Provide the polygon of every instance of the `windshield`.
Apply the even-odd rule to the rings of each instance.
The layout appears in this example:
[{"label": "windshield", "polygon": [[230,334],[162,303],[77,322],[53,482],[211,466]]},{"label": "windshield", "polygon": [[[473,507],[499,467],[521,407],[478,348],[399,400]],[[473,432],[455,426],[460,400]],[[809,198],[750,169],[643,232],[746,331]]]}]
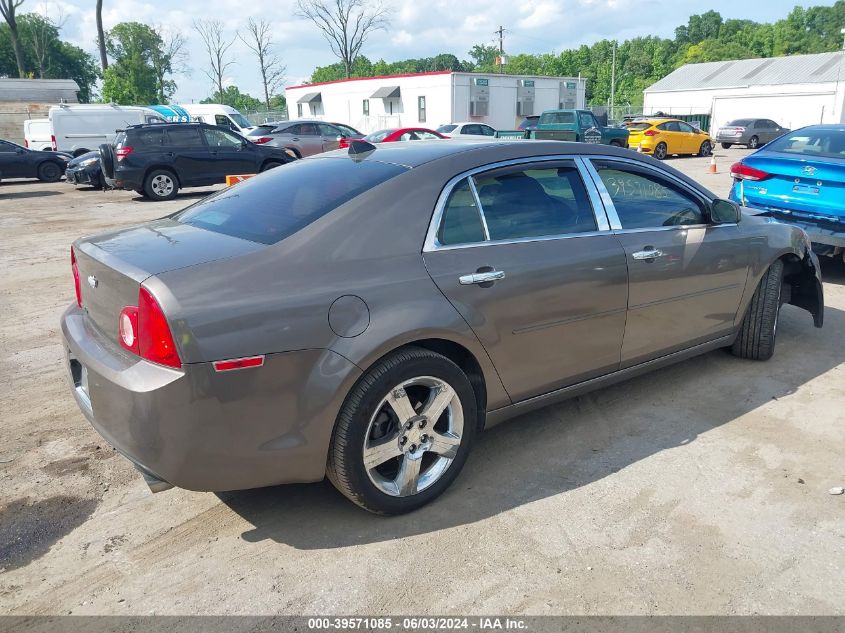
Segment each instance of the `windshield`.
[{"label": "windshield", "polygon": [[227,114],[240,128],[248,128],[253,127],[253,124],[241,114],[238,112],[237,112]]},{"label": "windshield", "polygon": [[550,124],[575,124],[575,113],[571,111],[550,112],[544,113],[540,116],[539,124],[543,125]]},{"label": "windshield", "polygon": [[769,151],[813,157],[823,157],[845,159],[845,127],[841,128],[834,128],[804,129],[789,133],[777,139],[765,147]]},{"label": "windshield", "polygon": [[381,142],[389,135],[395,131],[394,129],[387,129],[374,132],[364,137],[364,141],[365,140],[372,142]]},{"label": "windshield", "polygon": [[449,133],[453,131],[457,128],[457,125],[442,125],[436,129],[437,132],[442,133]]},{"label": "windshield", "polygon": [[171,216],[176,221],[208,230],[264,244],[273,244],[295,233],[356,196],[406,171],[405,167],[373,161],[356,162],[344,157],[337,159],[330,158],[301,160],[282,166],[204,199]]},{"label": "windshield", "polygon": [[739,119],[728,122],[727,126],[732,127],[745,127],[749,126],[753,121],[749,119]]}]

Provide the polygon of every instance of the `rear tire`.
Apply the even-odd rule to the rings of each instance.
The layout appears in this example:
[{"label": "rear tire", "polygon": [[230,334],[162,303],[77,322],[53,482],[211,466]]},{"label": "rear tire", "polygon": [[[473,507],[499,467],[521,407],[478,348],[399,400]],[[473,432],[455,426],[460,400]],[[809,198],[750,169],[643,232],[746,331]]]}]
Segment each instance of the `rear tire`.
[{"label": "rear tire", "polygon": [[726,150],[731,148],[733,144],[731,143],[722,142],[721,145],[722,148]]},{"label": "rear tire", "polygon": [[62,173],[62,169],[58,164],[51,161],[47,161],[38,166],[37,177],[40,181],[51,183],[56,182],[61,179]]},{"label": "rear tire", "polygon": [[145,179],[144,184],[144,192],[146,196],[152,200],[159,201],[164,201],[174,199],[178,192],[178,182],[175,175],[171,172],[160,168],[149,173]]},{"label": "rear tire", "polygon": [[622,143],[619,141],[614,139],[609,142],[609,145],[612,146],[619,148],[622,148]]},{"label": "rear tire", "polygon": [[752,136],[749,140],[747,146],[750,149],[757,149],[759,145],[759,140],[757,136]]},{"label": "rear tire", "polygon": [[[465,462],[476,434],[478,414],[474,391],[466,375],[455,363],[441,355],[422,348],[410,347],[396,351],[379,362],[360,379],[347,397],[338,417],[328,453],[327,474],[334,486],[351,501],[371,512],[388,515],[410,512],[430,502],[444,492],[458,475]],[[424,416],[430,410],[430,419]]]},{"label": "rear tire", "polygon": [[667,144],[661,141],[655,148],[653,153],[654,157],[658,160],[663,160],[667,157],[668,149]]},{"label": "rear tire", "polygon": [[732,353],[741,358],[756,360],[767,360],[771,358],[774,352],[781,299],[781,294],[783,279],[783,264],[782,260],[776,260],[769,268],[763,276],[756,289],[740,326],[739,333],[731,349]]},{"label": "rear tire", "polygon": [[281,166],[283,163],[275,161],[268,161],[268,162],[264,164],[261,168],[260,172],[264,172],[277,167]]}]

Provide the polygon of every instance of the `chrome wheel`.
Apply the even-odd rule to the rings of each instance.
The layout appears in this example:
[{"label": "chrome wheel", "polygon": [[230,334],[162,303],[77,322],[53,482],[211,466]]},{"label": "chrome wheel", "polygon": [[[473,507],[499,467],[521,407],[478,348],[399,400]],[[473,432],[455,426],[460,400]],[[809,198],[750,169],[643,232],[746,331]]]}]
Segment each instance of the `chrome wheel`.
[{"label": "chrome wheel", "polygon": [[460,399],[453,387],[443,380],[432,376],[420,376],[403,382],[395,387],[381,400],[369,422],[362,447],[364,466],[370,481],[382,492],[393,497],[404,497],[416,494],[431,486],[443,476],[457,455],[462,439],[464,427],[464,415]]},{"label": "chrome wheel", "polygon": [[164,174],[158,174],[151,179],[150,186],[152,192],[158,197],[166,197],[172,194],[175,184],[172,178]]},{"label": "chrome wheel", "polygon": [[665,159],[667,155],[667,148],[666,144],[661,142],[656,147],[654,151],[654,157],[659,160]]}]

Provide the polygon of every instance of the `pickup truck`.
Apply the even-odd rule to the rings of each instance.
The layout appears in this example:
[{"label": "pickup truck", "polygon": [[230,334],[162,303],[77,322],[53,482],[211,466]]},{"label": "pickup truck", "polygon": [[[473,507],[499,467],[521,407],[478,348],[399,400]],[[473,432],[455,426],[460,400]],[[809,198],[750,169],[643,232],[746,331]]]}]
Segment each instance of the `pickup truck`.
[{"label": "pickup truck", "polygon": [[599,125],[591,111],[585,110],[563,109],[543,111],[539,119],[536,129],[532,130],[530,138],[534,139],[547,140],[575,141],[606,144],[627,148],[629,132],[623,128],[608,127]]}]

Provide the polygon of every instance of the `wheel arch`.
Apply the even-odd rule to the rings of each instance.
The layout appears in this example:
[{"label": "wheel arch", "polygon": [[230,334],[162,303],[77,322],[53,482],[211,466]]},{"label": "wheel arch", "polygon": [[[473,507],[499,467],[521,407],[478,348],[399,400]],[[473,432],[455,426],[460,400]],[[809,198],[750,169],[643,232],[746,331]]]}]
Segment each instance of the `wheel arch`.
[{"label": "wheel arch", "polygon": [[144,172],[142,184],[143,186],[145,184],[148,177],[151,173],[157,170],[163,170],[168,172],[172,174],[176,180],[177,186],[180,188],[182,188],[181,180],[176,170],[172,166],[165,164],[154,164],[146,168]]},{"label": "wheel arch", "polygon": [[[463,344],[453,340],[437,336],[418,338],[396,342],[386,351],[373,358],[367,359],[367,363],[359,364],[362,374],[360,379],[367,375],[370,370],[385,358],[403,349],[415,347],[422,348],[439,354],[447,358],[457,365],[467,376],[474,392],[478,413],[478,430],[482,430],[484,426],[488,401],[488,377],[485,372],[475,353]],[[349,390],[354,389],[354,384]]]}]

